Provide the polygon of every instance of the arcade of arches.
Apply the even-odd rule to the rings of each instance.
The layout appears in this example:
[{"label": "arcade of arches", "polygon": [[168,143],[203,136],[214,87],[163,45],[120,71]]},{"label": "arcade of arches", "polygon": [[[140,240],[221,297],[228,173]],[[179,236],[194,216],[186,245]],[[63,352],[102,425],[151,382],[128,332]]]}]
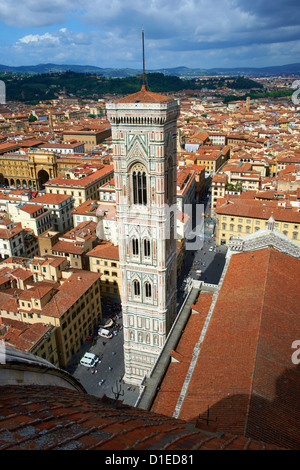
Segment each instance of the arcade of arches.
[{"label": "arcade of arches", "polygon": [[70,161],[70,162],[57,158],[54,152],[41,151],[27,154],[16,154],[14,153],[1,155],[0,160],[0,185],[11,186],[37,190],[41,189],[46,182],[54,178],[64,175],[67,170],[74,167],[76,164],[80,164],[80,159],[78,162]]},{"label": "arcade of arches", "polygon": [[49,173],[45,170],[40,170],[37,175],[37,178],[29,178],[24,171],[22,176],[18,175],[6,175],[9,177],[5,177],[2,172],[0,175],[0,186],[12,186],[18,188],[36,189],[37,190],[42,189],[44,184],[49,180]]}]

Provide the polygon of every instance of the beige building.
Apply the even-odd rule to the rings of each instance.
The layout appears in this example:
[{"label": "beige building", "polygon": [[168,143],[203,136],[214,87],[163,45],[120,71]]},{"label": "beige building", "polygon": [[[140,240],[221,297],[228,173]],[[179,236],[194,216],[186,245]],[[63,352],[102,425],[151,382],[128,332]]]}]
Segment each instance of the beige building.
[{"label": "beige building", "polygon": [[224,198],[225,194],[226,186],[228,178],[229,177],[225,174],[215,174],[212,180],[211,187],[211,216],[214,216],[217,203],[218,198],[219,199]]},{"label": "beige building", "polygon": [[[29,282],[34,282],[46,280],[58,282],[61,280],[63,271],[68,269],[68,260],[64,257],[56,257],[49,255],[45,256],[34,256],[33,258],[19,257],[14,256],[7,259],[1,263],[0,267],[8,267],[11,269],[18,269],[16,277],[17,281],[22,283],[18,287],[25,289],[25,285]],[[29,275],[27,276],[29,277],[21,276],[22,270]]]},{"label": "beige building", "polygon": [[75,353],[79,351],[88,336],[94,331],[102,317],[100,290],[100,274],[87,271],[76,270],[74,271],[64,271],[60,284],[47,281],[36,282],[21,292],[17,292],[18,295],[2,293],[0,312],[1,317],[15,320],[32,325],[37,323],[50,325],[55,328],[55,343],[52,347],[57,353],[59,367],[65,367]]},{"label": "beige building", "polygon": [[63,233],[68,230],[73,226],[73,221],[72,212],[74,205],[74,201],[73,197],[67,194],[52,194],[48,193],[30,200],[27,204],[42,205],[46,210],[50,211],[51,215],[52,226],[53,230],[58,232]]},{"label": "beige building", "polygon": [[227,181],[227,185],[231,185],[244,190],[245,191],[250,191],[248,190],[256,191],[260,189],[261,181],[261,173],[258,171],[252,169],[252,163],[244,162],[236,162],[232,163],[231,162],[222,169],[222,173],[226,174],[228,178]]},{"label": "beige building", "polygon": [[54,152],[44,151],[35,149],[27,152],[17,153],[18,152],[1,155],[0,162],[0,178],[3,174],[3,183],[8,186],[22,187],[34,189],[38,189],[41,185],[50,178],[53,178],[57,176],[57,160]]},{"label": "beige building", "polygon": [[110,124],[107,122],[97,126],[95,124],[94,129],[90,127],[82,127],[78,129],[75,128],[64,131],[63,136],[63,140],[69,141],[73,139],[79,140],[79,141],[84,143],[85,151],[90,151],[94,149],[97,145],[103,142],[103,141],[111,136],[111,129]]},{"label": "beige building", "polygon": [[[40,189],[47,181],[64,175],[65,172],[81,164],[82,160],[83,154],[58,154],[56,151],[44,150],[38,148],[22,149],[20,144],[5,148],[6,152],[2,153],[0,148],[0,184],[23,188],[29,188],[35,190]],[[92,163],[96,161],[100,164],[102,158],[94,155],[84,156],[85,163],[90,162]],[[27,142],[27,147],[31,147],[35,143]],[[44,144],[41,140],[38,144]]]},{"label": "beige building", "polygon": [[103,302],[112,303],[120,303],[121,282],[120,279],[119,254],[119,247],[109,242],[103,241],[98,245],[94,249],[87,253],[90,261],[90,270],[93,272],[101,273],[101,298]]},{"label": "beige building", "polygon": [[42,257],[41,256],[35,257],[28,263],[29,270],[30,269],[34,277],[35,282],[46,280],[60,282],[64,270],[68,269],[68,261],[66,257],[62,257],[46,256]]}]

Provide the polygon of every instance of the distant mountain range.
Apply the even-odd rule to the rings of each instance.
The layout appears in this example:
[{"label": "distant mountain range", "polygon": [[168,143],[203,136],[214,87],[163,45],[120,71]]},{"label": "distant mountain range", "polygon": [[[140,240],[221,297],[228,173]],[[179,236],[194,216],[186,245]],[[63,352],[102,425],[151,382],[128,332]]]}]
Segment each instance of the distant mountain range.
[{"label": "distant mountain range", "polygon": [[[212,69],[190,68],[182,66],[179,67],[153,70],[147,70],[147,73],[156,72],[160,72],[166,75],[191,78],[199,76],[237,75],[252,76],[262,76],[295,75],[300,75],[300,63],[279,66],[273,66],[258,68],[249,67],[231,68],[214,68]],[[12,66],[0,65],[0,73],[6,72],[11,73],[43,74],[52,72],[55,73],[69,71],[81,73],[87,73],[98,74],[107,77],[126,77],[135,76],[142,73],[142,70],[126,68],[122,69],[112,68],[101,68],[96,66],[82,65],[71,65],[65,64],[61,65],[48,63],[28,66]]]}]

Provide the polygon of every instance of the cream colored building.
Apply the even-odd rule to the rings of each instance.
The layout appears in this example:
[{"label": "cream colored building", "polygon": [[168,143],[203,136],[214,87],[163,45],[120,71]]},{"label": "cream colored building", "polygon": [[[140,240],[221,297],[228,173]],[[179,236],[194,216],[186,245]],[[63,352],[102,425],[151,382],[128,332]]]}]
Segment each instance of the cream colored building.
[{"label": "cream colored building", "polygon": [[68,261],[66,257],[42,256],[44,257],[38,256],[40,257],[35,257],[28,263],[28,267],[31,271],[33,275],[36,282],[45,280],[58,282],[62,279],[62,275],[64,270],[68,269]]},{"label": "cream colored building", "polygon": [[27,228],[32,230],[36,236],[38,236],[48,230],[52,230],[52,219],[50,210],[45,209],[43,205],[23,204],[8,203],[7,208],[9,216],[15,223],[17,222],[21,223],[23,229]]},{"label": "cream colored building", "polygon": [[73,197],[69,195],[59,194],[52,194],[48,193],[32,199],[28,202],[29,206],[31,204],[44,206],[46,210],[50,211],[53,230],[63,233],[71,228],[73,225],[72,211],[74,206],[74,202]]},{"label": "cream colored building", "polygon": [[24,256],[25,252],[24,231],[20,223],[15,223],[11,220],[1,219],[0,222],[0,260],[14,256]]}]

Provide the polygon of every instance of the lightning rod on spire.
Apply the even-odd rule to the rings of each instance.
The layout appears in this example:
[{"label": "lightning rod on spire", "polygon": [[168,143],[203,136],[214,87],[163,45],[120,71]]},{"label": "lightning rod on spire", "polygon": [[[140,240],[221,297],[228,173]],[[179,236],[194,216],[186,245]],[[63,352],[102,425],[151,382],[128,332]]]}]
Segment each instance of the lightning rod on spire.
[{"label": "lightning rod on spire", "polygon": [[142,30],[142,43],[143,59],[143,81],[142,90],[146,90],[147,88],[145,82],[145,60],[144,43],[144,30]]}]

